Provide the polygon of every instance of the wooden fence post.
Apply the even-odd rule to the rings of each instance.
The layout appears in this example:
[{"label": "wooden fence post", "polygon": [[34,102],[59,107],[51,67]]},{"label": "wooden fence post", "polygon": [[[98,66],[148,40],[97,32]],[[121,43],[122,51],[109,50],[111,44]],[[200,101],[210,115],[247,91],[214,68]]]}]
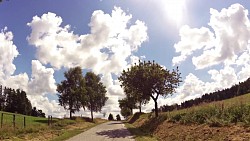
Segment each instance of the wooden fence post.
[{"label": "wooden fence post", "polygon": [[13,125],[15,129],[15,114],[13,114]]},{"label": "wooden fence post", "polygon": [[3,116],[4,114],[2,112],[1,117],[1,127],[2,129],[3,121]]},{"label": "wooden fence post", "polygon": [[50,124],[52,124],[52,115],[50,118]]},{"label": "wooden fence post", "polygon": [[26,126],[26,117],[24,115],[24,129]]},{"label": "wooden fence post", "polygon": [[50,124],[50,116],[48,114],[48,127]]}]

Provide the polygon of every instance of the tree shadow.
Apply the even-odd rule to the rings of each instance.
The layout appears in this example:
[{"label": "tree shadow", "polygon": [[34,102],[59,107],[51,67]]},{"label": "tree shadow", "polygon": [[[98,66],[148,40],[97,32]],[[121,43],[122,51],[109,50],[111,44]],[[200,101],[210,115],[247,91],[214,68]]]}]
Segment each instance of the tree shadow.
[{"label": "tree shadow", "polygon": [[113,130],[108,130],[95,133],[98,135],[105,136],[109,138],[121,138],[132,137],[132,136],[128,130],[126,129],[117,129]]},{"label": "tree shadow", "polygon": [[107,125],[121,124],[124,124],[121,122],[112,122]]},{"label": "tree shadow", "polygon": [[44,123],[48,123],[48,120],[34,120],[34,122]]},{"label": "tree shadow", "polygon": [[137,120],[139,119],[142,114],[145,114],[143,113],[135,113],[132,117],[132,118],[128,120],[128,123],[132,124]]}]

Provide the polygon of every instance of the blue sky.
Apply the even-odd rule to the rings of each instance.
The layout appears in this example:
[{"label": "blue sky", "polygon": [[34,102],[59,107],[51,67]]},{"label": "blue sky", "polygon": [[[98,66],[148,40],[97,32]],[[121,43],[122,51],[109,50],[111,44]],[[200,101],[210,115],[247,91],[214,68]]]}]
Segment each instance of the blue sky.
[{"label": "blue sky", "polygon": [[[159,105],[178,103],[182,101],[201,96],[202,94],[225,88],[244,80],[250,76],[250,50],[249,46],[250,28],[248,11],[250,7],[250,2],[232,0],[211,2],[207,0],[150,0],[146,1],[138,0],[84,0],[53,0],[33,1],[35,0],[19,1],[10,0],[0,3],[0,83],[9,87],[25,89],[33,105],[43,110],[47,114],[63,117],[68,112],[58,105],[56,93],[56,84],[64,79],[63,72],[69,68],[78,65],[87,70],[91,70],[102,76],[102,82],[107,86],[109,99],[102,112],[95,116],[102,116],[104,112],[120,113],[117,100],[123,98],[124,94],[117,79],[121,71],[139,59],[146,60],[154,60],[169,69],[179,66],[183,81],[174,96],[158,99]],[[149,111],[154,107],[151,101],[143,110]],[[79,114],[88,116],[90,112],[82,110]]]}]

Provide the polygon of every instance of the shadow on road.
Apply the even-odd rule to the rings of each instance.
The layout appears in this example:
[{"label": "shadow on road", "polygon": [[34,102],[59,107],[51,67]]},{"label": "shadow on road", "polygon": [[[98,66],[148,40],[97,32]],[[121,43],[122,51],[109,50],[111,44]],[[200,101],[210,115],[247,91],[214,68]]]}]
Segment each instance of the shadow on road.
[{"label": "shadow on road", "polygon": [[123,129],[118,129],[114,130],[108,130],[95,133],[98,135],[105,136],[111,138],[125,138],[131,136],[131,134],[127,131],[129,130]]},{"label": "shadow on road", "polygon": [[109,125],[120,124],[124,124],[121,122],[113,122],[111,123],[107,124]]}]

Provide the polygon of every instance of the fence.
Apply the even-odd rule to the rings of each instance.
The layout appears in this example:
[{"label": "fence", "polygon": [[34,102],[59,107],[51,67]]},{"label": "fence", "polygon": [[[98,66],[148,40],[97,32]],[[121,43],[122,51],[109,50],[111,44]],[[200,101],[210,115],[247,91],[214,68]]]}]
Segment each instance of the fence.
[{"label": "fence", "polygon": [[52,116],[48,116],[48,119],[44,118],[40,118],[27,116],[18,114],[14,114],[2,112],[0,112],[0,125],[1,129],[17,129],[24,128],[28,127],[42,125],[40,124],[46,125],[47,122],[48,126],[52,125]]}]

